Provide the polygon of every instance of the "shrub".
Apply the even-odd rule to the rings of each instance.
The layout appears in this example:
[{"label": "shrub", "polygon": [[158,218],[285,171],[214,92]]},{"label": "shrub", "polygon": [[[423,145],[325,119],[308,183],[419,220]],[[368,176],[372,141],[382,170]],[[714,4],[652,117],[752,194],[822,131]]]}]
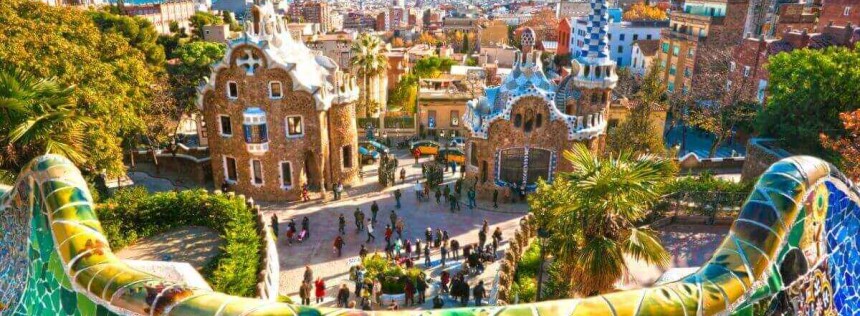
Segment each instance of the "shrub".
[{"label": "shrub", "polygon": [[419,269],[414,267],[409,269],[393,263],[378,254],[373,254],[365,258],[362,263],[366,271],[365,278],[371,280],[379,280],[382,288],[382,292],[386,294],[396,294],[403,293],[406,282],[416,282],[420,279],[426,279],[425,273]]},{"label": "shrub", "polygon": [[224,240],[221,254],[202,273],[216,291],[242,296],[254,296],[260,259],[261,239],[253,213],[241,199],[224,195],[213,195],[203,190],[192,190],[177,192],[166,192],[149,195],[145,189],[138,187],[120,190],[100,208],[99,215],[105,233],[113,248],[117,250],[135,242],[140,239],[150,237],[177,228],[189,226],[203,226],[215,229]]},{"label": "shrub", "polygon": [[536,281],[541,262],[540,251],[540,245],[535,242],[528,247],[521,257],[516,267],[516,278],[511,287],[511,297],[518,296],[520,302],[532,302],[536,301],[537,287]]}]

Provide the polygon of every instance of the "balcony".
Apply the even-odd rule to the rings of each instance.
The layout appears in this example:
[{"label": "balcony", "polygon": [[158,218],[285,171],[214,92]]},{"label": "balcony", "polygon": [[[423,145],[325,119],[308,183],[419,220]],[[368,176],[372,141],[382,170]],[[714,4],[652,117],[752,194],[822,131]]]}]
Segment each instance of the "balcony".
[{"label": "balcony", "polygon": [[696,34],[691,34],[675,31],[670,30],[672,29],[661,29],[661,37],[665,39],[672,39],[677,40],[699,42],[703,42],[707,40],[707,36],[701,37]]},{"label": "balcony", "polygon": [[247,149],[250,154],[262,154],[268,151],[269,149],[268,131],[266,121],[266,114],[258,108],[249,108],[243,112],[243,131]]},{"label": "balcony", "polygon": [[724,23],[725,17],[711,16],[706,14],[702,14],[688,13],[680,11],[671,11],[669,15],[670,20],[674,22],[685,22],[693,24],[720,25]]}]

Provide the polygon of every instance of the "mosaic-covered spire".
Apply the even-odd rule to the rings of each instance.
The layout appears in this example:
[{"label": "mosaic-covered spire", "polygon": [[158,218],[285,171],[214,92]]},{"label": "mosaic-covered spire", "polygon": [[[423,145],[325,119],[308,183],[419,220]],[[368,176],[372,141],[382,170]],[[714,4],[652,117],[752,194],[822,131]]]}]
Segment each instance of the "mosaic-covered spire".
[{"label": "mosaic-covered spire", "polygon": [[591,0],[590,4],[592,11],[587,19],[587,35],[581,48],[581,56],[592,58],[606,58],[610,57],[607,37],[608,33],[609,15],[607,6],[605,0]]},{"label": "mosaic-covered spire", "polygon": [[593,89],[611,89],[615,87],[618,78],[615,72],[616,64],[610,57],[608,42],[608,27],[609,19],[608,8],[605,0],[590,0],[590,4],[592,11],[587,20],[587,29],[588,33],[580,52],[580,56],[574,61],[575,67],[578,71],[574,77],[574,82],[577,87]]}]

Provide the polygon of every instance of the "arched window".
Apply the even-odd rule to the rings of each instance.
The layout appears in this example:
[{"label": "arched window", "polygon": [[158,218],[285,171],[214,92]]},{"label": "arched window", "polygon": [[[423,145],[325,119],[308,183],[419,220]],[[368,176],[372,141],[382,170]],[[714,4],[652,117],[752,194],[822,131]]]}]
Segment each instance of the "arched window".
[{"label": "arched window", "polygon": [[514,126],[518,128],[522,125],[522,115],[520,114],[516,114],[514,118]]},{"label": "arched window", "polygon": [[529,149],[528,158],[527,183],[531,184],[536,183],[539,178],[543,178],[545,180],[549,179],[551,152],[547,150],[531,148]]},{"label": "arched window", "polygon": [[524,148],[513,148],[501,151],[500,156],[500,165],[498,178],[502,181],[509,183],[517,183],[515,184],[522,183],[525,153]]},{"label": "arched window", "polygon": [[535,122],[535,128],[540,128],[542,125],[542,114],[538,113],[540,114],[537,114]]},{"label": "arched window", "polygon": [[470,149],[469,153],[470,159],[470,164],[477,167],[478,165],[478,150],[477,145],[474,141],[470,143]]},{"label": "arched window", "polygon": [[526,111],[524,127],[523,128],[526,133],[531,132],[534,124],[534,110],[530,109]]},{"label": "arched window", "polygon": [[551,171],[551,162],[552,152],[548,150],[535,148],[510,148],[499,151],[498,165],[498,173],[496,179],[509,185],[512,184],[519,186],[525,181],[526,185],[531,186],[535,184],[539,179],[549,180]]},{"label": "arched window", "polygon": [[596,93],[592,93],[591,96],[591,103],[596,103],[598,99],[598,97]]}]

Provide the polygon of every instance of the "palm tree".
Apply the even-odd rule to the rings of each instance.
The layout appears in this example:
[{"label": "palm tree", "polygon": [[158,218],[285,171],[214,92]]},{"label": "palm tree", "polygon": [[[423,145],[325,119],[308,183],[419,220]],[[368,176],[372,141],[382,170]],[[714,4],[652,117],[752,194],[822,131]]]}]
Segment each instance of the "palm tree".
[{"label": "palm tree", "polygon": [[354,69],[363,79],[363,103],[365,107],[365,117],[370,117],[369,78],[376,76],[386,71],[388,66],[387,57],[383,54],[384,50],[384,46],[381,40],[377,37],[366,34],[362,34],[355,42],[351,49],[352,56],[350,62]]},{"label": "palm tree", "polygon": [[3,154],[6,158],[0,162],[1,167],[15,170],[36,156],[50,153],[63,155],[78,164],[86,160],[83,149],[83,130],[90,120],[78,114],[73,94],[75,86],[65,87],[54,78],[40,79],[22,71],[8,68],[0,70],[0,114],[7,124],[0,125],[0,138],[6,145],[3,149]]},{"label": "palm tree", "polygon": [[576,294],[589,296],[612,291],[616,282],[629,272],[625,256],[662,267],[667,265],[670,258],[655,232],[634,225],[647,215],[648,207],[659,198],[659,186],[675,172],[669,161],[659,157],[646,155],[635,157],[627,153],[602,158],[593,153],[584,145],[578,144],[564,153],[564,157],[574,167],[572,172],[560,173],[553,184],[541,183],[536,194],[529,199],[540,226],[553,232],[550,238],[551,251],[571,279],[570,288]]}]

